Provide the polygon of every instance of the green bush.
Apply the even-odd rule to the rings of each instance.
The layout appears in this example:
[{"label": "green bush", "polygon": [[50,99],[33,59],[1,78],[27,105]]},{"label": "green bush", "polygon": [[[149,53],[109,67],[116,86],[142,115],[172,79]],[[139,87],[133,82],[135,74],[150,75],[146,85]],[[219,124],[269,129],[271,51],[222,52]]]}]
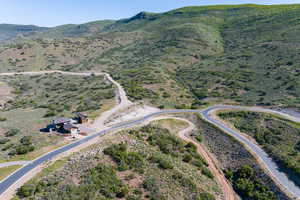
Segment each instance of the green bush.
[{"label": "green bush", "polygon": [[197,135],[195,138],[197,141],[201,143],[203,140],[202,136],[201,135]]},{"label": "green bush", "polygon": [[26,185],[21,186],[17,191],[17,195],[22,198],[28,197],[32,195],[33,195],[35,189],[34,185],[24,184]]},{"label": "green bush", "polygon": [[[58,195],[61,199],[74,199],[76,195],[76,199],[89,199],[92,197],[96,199],[103,199],[103,195],[107,199],[125,198],[129,192],[127,186],[117,177],[115,169],[113,167],[100,164],[95,167],[88,170],[86,174],[82,178],[81,176],[82,182],[79,186],[71,185],[67,184],[59,188]],[[34,185],[26,184],[18,190],[17,194],[20,198],[31,197],[28,199],[33,199],[34,196],[38,194],[44,194],[48,192],[51,187],[57,187],[57,182],[48,182],[40,181]]]},{"label": "green bush", "polygon": [[215,198],[212,194],[206,193],[202,193],[195,199],[198,200],[215,200]]},{"label": "green bush", "polygon": [[[35,147],[31,145],[18,145],[15,150],[16,154],[18,155],[27,154],[29,152],[34,151]],[[11,155],[13,155],[12,153]]]},{"label": "green bush", "polygon": [[172,174],[172,179],[173,179],[177,182],[182,186],[190,189],[194,191],[198,188],[197,187],[195,183],[190,179],[192,178],[187,177],[181,173],[179,172],[174,172],[173,176]]},{"label": "green bush", "polygon": [[189,154],[185,154],[183,158],[183,161],[188,163],[189,162],[194,158]]},{"label": "green bush", "polygon": [[0,117],[0,122],[6,121],[7,119],[8,118]]},{"label": "green bush", "polygon": [[6,138],[7,137],[11,137],[16,135],[19,134],[20,131],[17,129],[13,128],[11,129],[4,134]]},{"label": "green bush", "polygon": [[193,160],[192,163],[193,165],[201,169],[202,167],[203,169],[204,164],[201,160],[197,159],[195,160]]},{"label": "green bush", "polygon": [[5,151],[9,149],[14,146],[12,143],[6,145],[0,150]]},{"label": "green bush", "polygon": [[233,174],[234,176],[233,171],[229,170],[225,170],[224,173],[226,178],[230,181],[234,180],[233,179]]},{"label": "green bush", "polygon": [[246,165],[241,167],[235,171],[234,172],[229,170],[225,171],[225,175],[227,179],[231,181],[234,189],[241,197],[246,199],[261,200],[273,200],[277,199],[273,192],[263,185],[255,175],[253,169],[249,166]]},{"label": "green bush", "polygon": [[160,156],[158,156],[154,155],[156,156],[151,156],[149,159],[150,162],[154,163],[158,163],[158,166],[163,169],[173,169],[173,165],[171,163]]},{"label": "green bush", "polygon": [[127,145],[124,143],[119,143],[121,144],[116,144],[112,145],[104,150],[104,154],[111,156],[114,161],[118,164],[118,169],[122,171],[129,169],[135,169],[142,168],[144,160],[143,159],[142,155],[136,152],[127,152]]},{"label": "green bush", "polygon": [[46,118],[56,116],[56,112],[51,110],[48,110],[44,116],[42,117]]},{"label": "green bush", "polygon": [[154,133],[148,137],[147,141],[152,145],[157,145],[162,152],[166,154],[169,154],[174,155],[179,152],[183,151],[184,147],[184,143],[176,137],[169,133],[170,132],[166,129],[161,129],[154,127],[148,126],[146,126],[141,129],[143,132]]},{"label": "green bush", "polygon": [[215,178],[214,177],[210,170],[207,168],[203,168],[201,172],[201,173],[211,179]]},{"label": "green bush", "polygon": [[151,192],[149,193],[151,194],[147,195],[150,200],[166,200],[166,198],[162,195],[160,191],[160,187],[155,178],[147,178],[143,181],[142,186],[145,190]]},{"label": "green bush", "polygon": [[300,152],[300,141],[295,145],[295,149]]},{"label": "green bush", "polygon": [[174,168],[172,164],[168,161],[164,159],[160,158],[162,159],[159,159],[158,163],[159,165],[158,166],[163,169],[173,169]]},{"label": "green bush", "polygon": [[4,138],[0,139],[0,144],[5,144],[10,141],[8,138]]},{"label": "green bush", "polygon": [[32,143],[31,139],[32,141],[32,137],[30,136],[24,136],[20,139],[20,143],[24,145],[31,145]]}]

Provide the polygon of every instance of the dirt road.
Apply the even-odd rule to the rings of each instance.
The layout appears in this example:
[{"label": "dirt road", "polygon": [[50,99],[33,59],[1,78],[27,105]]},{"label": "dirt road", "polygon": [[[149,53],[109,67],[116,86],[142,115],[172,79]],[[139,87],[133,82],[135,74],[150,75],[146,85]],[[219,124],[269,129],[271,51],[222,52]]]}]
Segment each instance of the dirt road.
[{"label": "dirt road", "polygon": [[197,152],[206,160],[209,165],[208,167],[211,172],[213,173],[214,177],[222,189],[224,197],[225,200],[237,200],[236,195],[232,187],[225,177],[222,171],[222,170],[219,169],[215,159],[203,145],[195,141],[189,137],[187,135],[196,128],[194,124],[188,120],[186,119],[174,117],[162,116],[160,117],[154,118],[146,122],[148,123],[159,120],[164,119],[174,119],[184,121],[188,123],[188,127],[182,130],[178,133],[178,137],[179,137],[184,140],[184,141],[193,143],[197,148]]}]

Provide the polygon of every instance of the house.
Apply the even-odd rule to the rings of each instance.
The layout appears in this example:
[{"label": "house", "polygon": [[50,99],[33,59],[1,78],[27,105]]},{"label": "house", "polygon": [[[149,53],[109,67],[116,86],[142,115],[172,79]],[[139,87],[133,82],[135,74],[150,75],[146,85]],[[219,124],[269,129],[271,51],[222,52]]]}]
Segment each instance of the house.
[{"label": "house", "polygon": [[77,127],[72,124],[68,123],[63,125],[63,128],[65,132],[66,133],[68,134],[69,132],[73,138],[76,138],[78,136],[79,132],[80,132],[78,127]]},{"label": "house", "polygon": [[79,113],[81,114],[77,114],[77,116],[76,120],[72,119],[73,118],[62,117],[52,120],[51,125],[48,126],[50,132],[55,131],[61,135],[66,136],[71,136],[74,138],[76,138],[80,132],[79,128],[78,127],[73,124],[75,124],[79,122],[84,122],[87,120],[87,116],[83,114]]},{"label": "house", "polygon": [[54,119],[52,122],[52,124],[57,125],[61,124],[70,123],[72,119],[71,118],[61,117],[60,118]]},{"label": "house", "polygon": [[63,126],[66,124],[71,123],[72,119],[64,117],[59,117],[61,118],[54,119],[52,122],[53,127],[57,130],[63,130]]},{"label": "house", "polygon": [[85,114],[78,112],[74,114],[76,114],[76,120],[77,120],[79,124],[87,123],[88,121],[88,116]]}]

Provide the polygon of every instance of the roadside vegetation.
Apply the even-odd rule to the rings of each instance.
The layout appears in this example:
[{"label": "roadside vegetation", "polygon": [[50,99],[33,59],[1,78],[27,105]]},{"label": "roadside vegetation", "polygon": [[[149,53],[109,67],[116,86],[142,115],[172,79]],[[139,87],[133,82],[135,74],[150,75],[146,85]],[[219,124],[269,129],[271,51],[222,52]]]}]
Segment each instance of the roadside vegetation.
[{"label": "roadside vegetation", "polygon": [[242,199],[257,200],[277,199],[273,192],[268,189],[269,188],[264,185],[264,183],[260,181],[255,177],[253,169],[249,166],[247,165],[243,166],[242,166],[235,171],[234,172],[230,170],[225,171],[225,175],[227,179],[231,182],[235,190],[242,198]]},{"label": "roadside vegetation", "polygon": [[187,118],[197,126],[198,130],[195,130],[191,135],[196,141],[201,143],[207,147],[208,149],[215,157],[218,161],[220,167],[228,179],[232,184],[234,191],[243,199],[250,200],[261,200],[272,199],[289,200],[290,198],[286,196],[283,192],[263,170],[254,156],[238,141],[213,125],[205,121],[199,115],[181,114],[177,116]]},{"label": "roadside vegetation", "polygon": [[0,168],[0,181],[4,180],[6,177],[21,167],[22,166],[16,165],[12,166],[4,167]]},{"label": "roadside vegetation", "polygon": [[[206,162],[195,151],[192,145],[181,140],[176,137],[173,132],[156,124],[152,124],[143,127],[120,132],[113,136],[104,136],[100,143],[73,155],[66,160],[66,162],[53,170],[38,176],[20,188],[18,191],[16,199],[43,199],[48,198],[79,199],[126,199],[131,200],[146,199],[165,200],[169,199],[214,200],[221,192],[213,179],[214,179],[210,172],[206,167]],[[157,137],[161,134],[162,138]]]},{"label": "roadside vegetation", "polygon": [[300,124],[281,118],[268,114],[254,112],[244,111],[228,111],[226,112],[219,113],[220,117],[231,122],[234,126],[236,128],[242,132],[247,134],[254,138],[279,165],[283,171],[287,173],[295,183],[299,185],[300,175],[300,150],[299,146],[300,142]]}]

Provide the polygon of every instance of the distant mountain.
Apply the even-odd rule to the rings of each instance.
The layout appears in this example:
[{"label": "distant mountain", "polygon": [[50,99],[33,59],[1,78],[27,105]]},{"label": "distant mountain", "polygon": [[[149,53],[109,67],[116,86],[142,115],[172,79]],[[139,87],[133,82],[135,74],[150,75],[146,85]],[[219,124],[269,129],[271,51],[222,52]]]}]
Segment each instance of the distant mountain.
[{"label": "distant mountain", "polygon": [[0,43],[8,42],[14,39],[27,38],[54,38],[75,37],[79,37],[88,36],[94,33],[99,32],[105,27],[113,23],[113,20],[104,20],[102,21],[96,21],[83,24],[70,24],[58,26],[50,28],[46,27],[41,27],[33,25],[24,25],[4,24],[0,24]]},{"label": "distant mountain", "polygon": [[101,21],[96,21],[83,24],[68,24],[50,28],[46,31],[41,32],[36,35],[36,37],[46,37],[55,38],[74,37],[79,37],[88,36],[101,31],[107,26],[108,26],[115,22],[116,21],[110,20],[105,20]]},{"label": "distant mountain", "polygon": [[43,31],[48,30],[48,28],[44,27],[40,27],[32,25],[23,25],[5,24],[0,24],[0,42],[3,41],[12,39],[16,37],[20,37],[29,36],[37,33]]}]

